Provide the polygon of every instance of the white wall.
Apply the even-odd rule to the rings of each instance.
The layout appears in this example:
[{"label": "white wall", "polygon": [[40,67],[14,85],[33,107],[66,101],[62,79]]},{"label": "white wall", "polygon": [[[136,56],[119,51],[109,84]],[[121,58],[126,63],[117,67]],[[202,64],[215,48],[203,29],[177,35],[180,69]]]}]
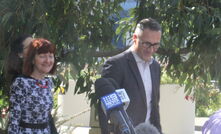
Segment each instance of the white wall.
[{"label": "white wall", "polygon": [[195,110],[195,103],[191,101],[188,101],[185,99],[184,88],[174,84],[166,85],[168,84],[164,85],[161,85],[160,109],[161,121],[162,129],[164,134],[194,134],[194,130]]},{"label": "white wall", "polygon": [[90,103],[86,97],[86,94],[74,95],[74,91],[75,83],[73,80],[70,80],[68,92],[64,95],[60,95],[58,96],[58,100],[59,110],[60,116],[62,116],[65,118],[70,118],[74,116],[76,116],[75,118],[64,124],[67,124],[65,125],[80,126],[89,126],[90,114]]}]

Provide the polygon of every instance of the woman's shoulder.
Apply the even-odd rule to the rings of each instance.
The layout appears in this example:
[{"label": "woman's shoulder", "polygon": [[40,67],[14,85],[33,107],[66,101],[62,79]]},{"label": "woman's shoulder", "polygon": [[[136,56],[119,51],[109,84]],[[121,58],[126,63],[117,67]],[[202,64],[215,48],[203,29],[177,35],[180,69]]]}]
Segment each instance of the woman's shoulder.
[{"label": "woman's shoulder", "polygon": [[47,76],[43,79],[51,82],[52,82],[52,77],[51,76]]},{"label": "woman's shoulder", "polygon": [[26,78],[22,76],[19,76],[15,78],[11,86],[10,85],[12,93],[14,91],[19,92],[23,92],[27,89],[25,87],[27,86],[27,82]]},{"label": "woman's shoulder", "polygon": [[16,77],[14,81],[18,81],[19,80],[20,81],[21,80],[25,81],[29,79],[31,79],[31,77],[23,75],[20,75]]},{"label": "woman's shoulder", "polygon": [[33,80],[31,77],[23,75],[20,75],[18,76],[14,79],[13,84],[19,84],[17,83],[24,84],[30,81],[34,81]]},{"label": "woman's shoulder", "polygon": [[21,75],[20,75],[16,77],[15,76],[13,83],[17,81],[22,81],[26,79],[26,78]]}]

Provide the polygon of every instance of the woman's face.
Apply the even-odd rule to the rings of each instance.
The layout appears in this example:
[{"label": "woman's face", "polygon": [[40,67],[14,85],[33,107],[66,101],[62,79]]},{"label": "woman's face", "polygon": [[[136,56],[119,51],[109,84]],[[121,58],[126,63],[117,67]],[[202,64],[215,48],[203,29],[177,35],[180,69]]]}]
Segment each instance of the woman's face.
[{"label": "woman's face", "polygon": [[30,44],[33,39],[34,38],[28,37],[22,42],[23,46],[23,50],[22,57],[25,58],[26,57],[28,48]]},{"label": "woman's face", "polygon": [[34,72],[37,72],[39,74],[48,74],[50,72],[54,65],[55,60],[54,58],[54,54],[49,52],[48,53],[38,54],[36,54],[33,61],[34,67]]}]

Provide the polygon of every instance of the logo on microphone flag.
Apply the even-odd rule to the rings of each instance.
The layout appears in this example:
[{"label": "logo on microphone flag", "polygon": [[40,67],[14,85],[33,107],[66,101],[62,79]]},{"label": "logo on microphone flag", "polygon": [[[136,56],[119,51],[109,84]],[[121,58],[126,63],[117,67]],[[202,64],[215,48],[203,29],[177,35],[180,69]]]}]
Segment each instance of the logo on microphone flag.
[{"label": "logo on microphone flag", "polygon": [[120,98],[116,92],[112,92],[114,93],[111,93],[105,96],[101,97],[101,101],[102,107],[106,110],[104,111],[109,111],[114,108],[119,107],[117,106],[123,105],[123,104]]}]

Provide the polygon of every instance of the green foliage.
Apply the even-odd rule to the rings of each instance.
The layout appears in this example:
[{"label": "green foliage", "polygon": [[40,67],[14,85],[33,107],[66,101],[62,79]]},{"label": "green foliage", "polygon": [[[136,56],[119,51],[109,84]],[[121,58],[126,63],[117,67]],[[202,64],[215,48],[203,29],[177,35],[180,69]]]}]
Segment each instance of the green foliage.
[{"label": "green foliage", "polygon": [[5,82],[6,82],[3,76],[3,73],[1,69],[0,72],[0,132],[2,127],[2,129],[5,129],[6,127],[6,125],[4,125],[8,123],[6,123],[7,121],[7,112],[8,114],[7,110],[9,105],[8,99],[9,99],[8,93],[9,95],[9,90],[5,90],[3,89],[7,89],[6,86]]},{"label": "green foliage", "polygon": [[[95,80],[100,77],[99,72],[99,68],[102,63],[103,65],[104,60],[99,59],[95,64],[87,65],[84,70],[81,71],[79,77],[77,79],[74,93],[77,94],[85,93],[86,91],[86,96],[87,96],[90,101],[91,99],[91,105],[96,103],[97,100],[96,99],[95,94],[93,88],[94,88],[93,85]],[[82,85],[83,82],[83,87]]]},{"label": "green foliage", "polygon": [[196,92],[196,116],[199,117],[207,117],[211,115],[216,111],[220,109],[221,105],[221,94],[218,89],[209,88],[206,90],[204,89],[206,88],[200,90],[196,90],[197,94]]},{"label": "green foliage", "polygon": [[166,71],[164,70],[162,70],[162,71],[161,75],[162,73],[161,78],[161,84],[178,84],[178,81],[173,79],[167,75]]},{"label": "green foliage", "polygon": [[5,82],[2,71],[0,69],[0,132],[3,133],[6,128],[8,120],[7,121],[8,110],[7,112],[9,103],[8,101],[9,97],[8,94],[8,90],[3,90],[6,88],[5,83]]}]

